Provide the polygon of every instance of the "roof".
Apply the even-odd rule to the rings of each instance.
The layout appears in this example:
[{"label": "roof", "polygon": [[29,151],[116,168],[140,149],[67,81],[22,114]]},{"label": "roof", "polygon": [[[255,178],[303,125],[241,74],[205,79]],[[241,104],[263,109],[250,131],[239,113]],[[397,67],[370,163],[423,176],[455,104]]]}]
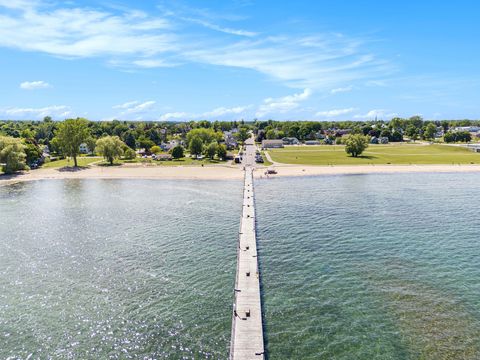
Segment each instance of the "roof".
[{"label": "roof", "polygon": [[262,145],[265,144],[283,144],[283,140],[262,140]]}]

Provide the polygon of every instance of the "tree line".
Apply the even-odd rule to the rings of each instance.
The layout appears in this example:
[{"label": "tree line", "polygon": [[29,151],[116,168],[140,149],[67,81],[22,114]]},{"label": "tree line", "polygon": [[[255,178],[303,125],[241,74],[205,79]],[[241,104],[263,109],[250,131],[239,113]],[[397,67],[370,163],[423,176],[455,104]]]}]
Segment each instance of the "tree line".
[{"label": "tree line", "polygon": [[[0,121],[0,161],[4,172],[13,172],[27,168],[42,158],[43,147],[47,146],[52,154],[72,157],[76,167],[80,144],[85,143],[89,149],[93,149],[111,163],[120,156],[130,159],[136,158],[136,150],[142,149],[148,154],[162,152],[161,146],[172,140],[178,140],[179,145],[169,151],[173,158],[182,158],[188,150],[191,156],[198,157],[202,154],[211,159],[215,157],[225,159],[227,155],[227,145],[225,141],[225,132],[232,132],[232,136],[241,144],[250,136],[248,132],[253,132],[258,142],[267,139],[281,139],[285,137],[294,137],[301,141],[323,139],[327,143],[341,143],[345,134],[387,138],[391,142],[402,141],[406,138],[414,141],[418,139],[434,140],[441,131],[444,142],[468,142],[472,140],[470,131],[457,131],[457,127],[480,126],[480,120],[452,120],[426,121],[419,116],[414,116],[407,119],[395,118],[388,121],[343,121],[337,122],[315,121],[231,121],[148,122],[126,121],[90,121],[80,118],[54,122],[49,116],[40,121]],[[346,138],[342,141],[346,144]]]}]

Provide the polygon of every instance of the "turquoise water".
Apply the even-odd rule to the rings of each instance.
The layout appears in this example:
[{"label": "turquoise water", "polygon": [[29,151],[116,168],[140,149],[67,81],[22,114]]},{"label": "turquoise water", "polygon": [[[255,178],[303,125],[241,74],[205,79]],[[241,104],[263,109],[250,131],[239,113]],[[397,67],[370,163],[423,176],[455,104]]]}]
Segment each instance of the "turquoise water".
[{"label": "turquoise water", "polygon": [[289,179],[274,179],[259,181],[256,187],[257,223],[268,347],[271,359],[480,359],[480,254],[478,201],[480,197],[479,178],[477,174],[401,174],[397,175],[332,176]]},{"label": "turquoise water", "polygon": [[[228,356],[238,225],[240,217],[242,182],[232,181],[69,180],[65,181],[42,181],[0,187],[0,358],[111,359],[200,359],[224,359]],[[480,245],[478,233],[480,222],[476,205],[480,196],[477,174],[398,174],[265,179],[256,182],[257,224],[267,343],[271,359],[480,359]]]},{"label": "turquoise water", "polygon": [[200,358],[223,359],[227,357],[229,346],[238,225],[241,208],[242,182],[98,180],[81,181],[39,181],[0,188],[0,359],[41,359],[147,359],[151,358],[186,359]]}]

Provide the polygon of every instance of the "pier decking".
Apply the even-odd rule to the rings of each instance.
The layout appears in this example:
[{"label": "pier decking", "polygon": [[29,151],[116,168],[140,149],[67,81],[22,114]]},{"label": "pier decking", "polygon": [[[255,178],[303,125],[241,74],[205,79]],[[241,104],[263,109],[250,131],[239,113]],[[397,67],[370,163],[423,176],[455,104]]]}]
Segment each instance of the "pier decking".
[{"label": "pier decking", "polygon": [[235,301],[233,311],[230,360],[265,359],[260,291],[260,277],[257,258],[253,178],[253,158],[255,150],[254,144],[249,143],[247,149],[245,163],[245,179],[243,199],[243,205],[237,253],[237,266],[235,286]]}]

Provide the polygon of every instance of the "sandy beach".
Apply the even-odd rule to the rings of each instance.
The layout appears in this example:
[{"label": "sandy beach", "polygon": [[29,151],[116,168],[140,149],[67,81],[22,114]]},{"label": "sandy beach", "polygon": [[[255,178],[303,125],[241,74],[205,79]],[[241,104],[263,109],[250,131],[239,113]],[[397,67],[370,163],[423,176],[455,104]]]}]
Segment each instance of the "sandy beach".
[{"label": "sandy beach", "polygon": [[[158,166],[124,165],[115,167],[92,166],[75,170],[71,168],[49,169],[40,169],[21,173],[11,176],[4,175],[0,176],[0,185],[4,185],[19,182],[50,179],[163,179],[216,180],[243,180],[242,166]],[[378,174],[401,173],[448,173],[457,172],[461,173],[472,172],[480,172],[480,165],[391,165],[327,166],[277,165],[269,167],[276,170],[278,174],[268,175],[269,178],[280,177],[313,176],[351,174]],[[265,178],[266,167],[258,167],[255,172],[255,178]]]},{"label": "sandy beach", "polygon": [[[449,173],[458,172],[462,173],[471,172],[480,172],[480,165],[393,165],[374,165],[328,166],[298,165],[283,165],[277,164],[270,167],[276,170],[277,174],[273,175],[269,175],[270,177],[299,176],[343,175],[366,174],[378,174],[401,173]],[[265,177],[264,171],[260,172],[256,171],[256,177]]]}]

